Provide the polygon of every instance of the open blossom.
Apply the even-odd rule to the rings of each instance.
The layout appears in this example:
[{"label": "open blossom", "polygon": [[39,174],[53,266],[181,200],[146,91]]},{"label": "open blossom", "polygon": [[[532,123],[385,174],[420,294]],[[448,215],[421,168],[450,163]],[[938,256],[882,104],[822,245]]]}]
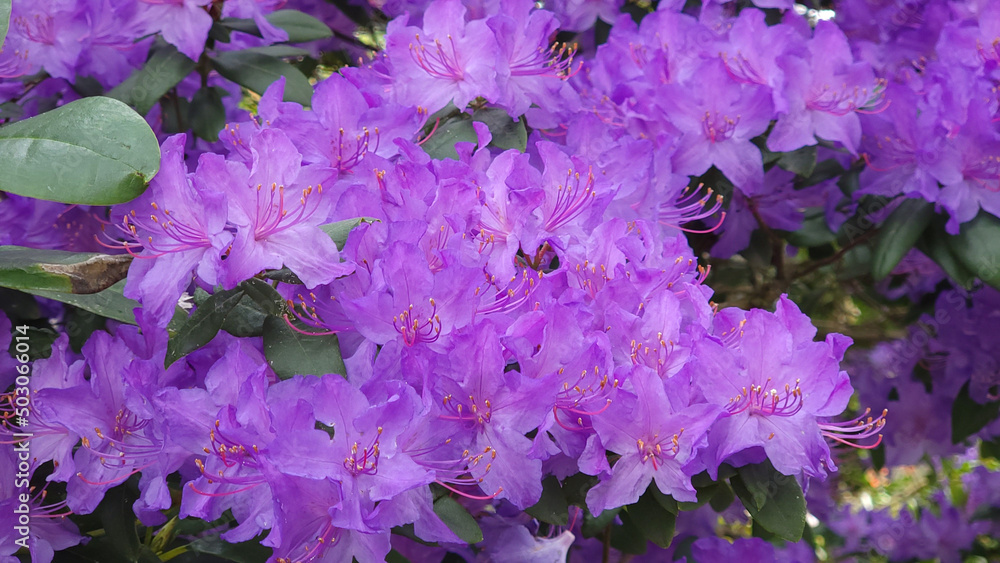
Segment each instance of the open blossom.
[{"label": "open blossom", "polygon": [[696,381],[708,401],[725,408],[723,416],[710,432],[706,463],[711,472],[731,456],[752,448],[762,448],[777,470],[788,475],[804,474],[819,477],[835,467],[818,418],[837,416],[843,412],[853,391],[847,373],[839,369],[839,362],[852,340],[839,334],[830,334],[824,342],[814,342],[815,328],[793,303],[782,297],[774,314],[755,308],[738,321],[738,316],[720,319],[725,327],[717,336],[719,340],[703,339],[694,348],[703,373]]},{"label": "open blossom", "polygon": [[118,227],[125,239],[124,248],[137,257],[131,264],[124,294],[142,303],[144,314],[158,326],[164,327],[173,315],[176,302],[192,282],[192,270],[203,283],[213,286],[221,280],[222,256],[232,242],[232,233],[226,229],[228,214],[226,196],[215,190],[206,190],[195,184],[183,161],[186,136],[177,135],[165,140],[161,149],[163,155],[160,169],[146,193],[131,202],[119,206],[114,210],[122,218]]}]

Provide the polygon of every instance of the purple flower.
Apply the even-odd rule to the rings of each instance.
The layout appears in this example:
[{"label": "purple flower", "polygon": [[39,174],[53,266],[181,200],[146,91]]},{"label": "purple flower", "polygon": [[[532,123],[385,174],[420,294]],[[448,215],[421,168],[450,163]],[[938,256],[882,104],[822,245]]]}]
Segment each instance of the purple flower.
[{"label": "purple flower", "polygon": [[466,21],[466,9],[459,0],[445,0],[431,4],[425,13],[423,29],[406,25],[407,18],[396,19],[389,23],[386,32],[386,51],[393,67],[393,94],[396,100],[404,105],[421,107],[429,113],[435,112],[452,102],[460,109],[464,109],[470,101],[481,96],[492,102],[499,98],[496,65],[498,49],[496,39],[484,20]]},{"label": "purple flower", "polygon": [[627,377],[634,394],[629,401],[621,391],[608,410],[592,418],[594,428],[600,440],[588,442],[588,449],[599,448],[593,454],[602,456],[604,447],[620,456],[610,469],[610,477],[606,477],[587,493],[587,504],[590,512],[595,515],[607,509],[635,503],[653,480],[661,492],[682,501],[693,501],[697,498],[689,477],[695,472],[686,467],[695,459],[695,455],[706,443],[706,433],[721,411],[718,406],[706,404],[679,407],[668,397],[667,386],[673,390],[675,384],[684,384],[678,377],[675,383],[665,385],[656,372],[644,366],[636,366]]},{"label": "purple flower", "polygon": [[751,143],[750,139],[764,132],[773,116],[771,96],[765,87],[738,84],[730,77],[721,61],[703,62],[699,73],[687,81],[666,87],[661,97],[653,101],[683,133],[672,159],[674,171],[682,174],[701,175],[713,164],[738,188],[745,192],[752,190],[761,183],[763,176],[763,164],[759,149]]},{"label": "purple flower", "polygon": [[837,26],[831,22],[821,21],[816,25],[814,37],[809,43],[809,59],[792,56],[783,57],[779,64],[784,71],[788,85],[789,108],[787,113],[780,116],[768,139],[768,148],[773,151],[788,151],[815,144],[815,137],[839,142],[855,155],[861,139],[861,127],[857,112],[862,110],[871,111],[881,102],[884,82],[876,81],[868,63],[854,63],[847,40]]},{"label": "purple flower", "polygon": [[287,266],[310,288],[325,283],[353,271],[353,264],[341,263],[336,245],[318,226],[327,221],[332,201],[323,194],[323,183],[331,179],[331,170],[321,167],[301,167],[301,156],[284,133],[276,129],[264,129],[255,135],[250,144],[253,159],[249,171],[243,163],[224,160],[220,155],[203,155],[195,179],[202,191],[219,190],[226,195],[229,205],[229,221],[236,226],[236,235],[225,262],[225,268],[220,280],[224,287],[230,288],[266,269]]},{"label": "purple flower", "polygon": [[160,33],[167,42],[177,47],[179,51],[191,59],[197,61],[204,49],[212,23],[212,18],[206,8],[212,0],[140,0],[140,20],[143,24],[144,33]]},{"label": "purple flower", "polygon": [[[175,135],[162,144],[161,168],[144,194],[132,202],[115,207],[115,215],[122,217],[119,228],[128,240],[123,247],[138,258],[131,264],[124,295],[139,301],[143,306],[144,314],[160,327],[165,327],[172,316],[177,301],[192,282],[192,270],[196,270],[198,279],[211,287],[219,282],[223,254],[232,241],[232,234],[225,230],[228,215],[225,195],[217,191],[219,186],[206,187],[201,181],[194,185],[183,161],[185,135]],[[198,179],[208,174],[200,169]],[[143,247],[140,253],[131,249],[138,246]],[[200,167],[209,168],[203,161]]]},{"label": "purple flower", "polygon": [[699,375],[694,379],[707,400],[726,409],[726,415],[712,428],[706,461],[710,474],[730,456],[751,448],[762,447],[777,470],[787,475],[804,474],[819,477],[835,467],[817,417],[837,416],[844,410],[853,391],[847,374],[839,369],[839,362],[852,340],[839,334],[830,334],[824,342],[814,342],[815,328],[790,300],[782,295],[773,314],[756,308],[746,313],[744,321],[733,323],[733,319],[720,318],[723,329],[716,334],[718,340],[704,339],[695,345]]}]

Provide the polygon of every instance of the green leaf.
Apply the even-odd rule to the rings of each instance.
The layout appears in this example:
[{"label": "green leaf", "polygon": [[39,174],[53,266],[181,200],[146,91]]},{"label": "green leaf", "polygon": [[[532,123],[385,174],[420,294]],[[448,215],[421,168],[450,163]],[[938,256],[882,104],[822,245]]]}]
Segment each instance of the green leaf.
[{"label": "green leaf", "polygon": [[454,145],[459,142],[477,142],[477,137],[471,121],[467,115],[463,114],[441,124],[433,134],[424,140],[421,146],[426,153],[435,159],[450,159],[457,160],[459,156]]},{"label": "green leaf", "polygon": [[163,132],[170,134],[182,133],[187,131],[191,128],[188,121],[190,110],[190,103],[187,99],[177,96],[174,92],[160,99],[161,115]]},{"label": "green leaf", "polygon": [[603,533],[606,527],[613,523],[615,518],[624,507],[617,507],[615,508],[606,510],[595,516],[589,513],[589,509],[585,512],[581,530],[585,538],[595,537]]},{"label": "green leaf", "polygon": [[644,554],[648,548],[648,544],[642,532],[637,526],[635,522],[624,511],[619,514],[622,521],[622,525],[612,525],[611,530],[610,545],[615,549],[625,554],[638,555]]},{"label": "green leaf", "polygon": [[90,294],[97,293],[124,279],[133,258],[128,255],[108,255],[93,253],[80,253],[56,250],[49,250],[15,246],[0,246],[0,286],[27,291],[42,290],[81,294]]},{"label": "green leaf", "polygon": [[483,123],[487,125],[492,136],[491,145],[503,150],[516,149],[520,152],[525,152],[527,144],[527,133],[523,117],[520,121],[514,121],[505,110],[498,108],[483,108],[474,112],[472,119]]},{"label": "green leaf", "polygon": [[776,471],[769,460],[763,463],[744,466],[737,469],[737,474],[730,479],[732,488],[750,514],[754,521],[767,530],[788,541],[796,542],[801,539],[805,527],[806,507],[804,497],[800,486],[794,477],[784,475]]},{"label": "green leaf", "polygon": [[272,24],[288,33],[288,42],[299,43],[328,38],[333,36],[332,30],[320,20],[308,14],[295,10],[278,10],[267,15],[266,19]]},{"label": "green leaf", "polygon": [[803,248],[808,248],[819,247],[831,243],[836,240],[836,234],[831,231],[826,221],[825,215],[822,208],[810,208],[806,210],[805,218],[801,227],[796,231],[788,234],[786,238],[790,244]]},{"label": "green leaf", "polygon": [[558,479],[550,474],[542,482],[543,489],[541,497],[535,505],[526,509],[526,513],[540,521],[557,526],[568,526],[569,516],[568,512],[569,506]]},{"label": "green leaf", "polygon": [[[23,289],[24,292],[65,303],[105,317],[129,324],[136,325],[133,309],[140,307],[139,303],[123,295],[125,281],[123,280],[100,292],[92,294],[76,294],[37,289]],[[179,306],[175,308],[175,313],[167,328],[171,332],[176,331],[186,321],[188,316],[186,312]]]},{"label": "green leaf", "polygon": [[310,51],[300,48],[282,44],[277,44],[268,46],[247,48],[241,51],[246,52],[257,53],[279,58],[302,57],[310,55]]},{"label": "green leaf", "polygon": [[958,236],[946,238],[949,247],[960,263],[983,282],[996,288],[1000,288],[1000,219],[982,210],[973,220],[962,225]]},{"label": "green leaf", "polygon": [[[663,548],[668,547],[673,539],[676,520],[676,515],[664,508],[648,490],[635,504],[627,506],[621,514],[623,521],[627,518],[642,534],[648,540]],[[654,483],[650,488],[656,488]]]},{"label": "green leaf", "polygon": [[106,533],[106,541],[112,545],[119,556],[126,561],[137,561],[140,551],[140,543],[136,528],[136,519],[131,505],[137,498],[130,489],[131,482],[114,487],[106,492],[96,511]]},{"label": "green leaf", "polygon": [[310,106],[313,91],[308,79],[299,70],[278,58],[255,52],[231,51],[220,53],[211,58],[214,68],[224,77],[258,94],[263,94],[271,84],[283,76],[286,78],[284,96],[284,100],[298,103],[304,106]]},{"label": "green leaf", "polygon": [[239,287],[246,293],[258,307],[261,311],[268,315],[279,316],[284,315],[286,302],[284,298],[279,294],[275,288],[263,280],[255,278],[251,278],[241,283]]},{"label": "green leaf", "polygon": [[812,145],[789,152],[782,153],[777,162],[778,166],[803,178],[809,178],[813,173],[816,168],[817,160],[817,145]]},{"label": "green leaf", "polygon": [[345,244],[349,234],[356,227],[365,222],[372,223],[378,221],[377,219],[365,217],[352,219],[321,225],[320,228],[331,237],[336,244],[339,250],[343,250]]},{"label": "green leaf", "polygon": [[305,335],[292,330],[283,318],[271,316],[264,321],[263,340],[265,357],[272,368],[281,379],[288,379],[295,375],[307,375],[346,374],[346,369],[340,352],[339,343],[336,334],[324,335]]},{"label": "green leaf", "polygon": [[944,231],[945,218],[939,214],[932,222],[931,227],[926,230],[918,243],[917,248],[937,263],[954,282],[967,290],[971,289],[975,282],[975,275],[961,263],[952,251],[947,240],[950,236]]},{"label": "green leaf", "polygon": [[[305,42],[332,37],[333,32],[327,25],[317,18],[296,10],[278,10],[264,17],[274,26],[284,30],[288,35],[288,42],[295,43]],[[261,33],[257,25],[252,19],[236,18],[224,18],[218,22],[222,26],[231,30],[250,34],[260,37]]]},{"label": "green leaf", "polygon": [[877,282],[887,277],[905,255],[913,247],[930,223],[934,215],[934,208],[933,204],[922,199],[907,199],[900,204],[883,223],[876,242],[872,262],[872,274]]},{"label": "green leaf", "polygon": [[226,126],[226,111],[221,97],[228,94],[220,87],[205,87],[198,90],[192,99],[189,106],[189,121],[196,136],[210,142],[218,141],[220,131]]},{"label": "green leaf", "polygon": [[169,340],[165,360],[165,367],[169,367],[174,362],[181,357],[203,346],[212,340],[221,329],[227,317],[244,295],[243,290],[238,287],[231,290],[220,291],[215,293],[199,306],[187,320]]},{"label": "green leaf", "polygon": [[239,543],[229,543],[216,536],[197,539],[188,545],[189,550],[196,553],[210,555],[238,563],[256,563],[267,560],[272,553],[271,549],[261,545],[260,539],[254,539]]},{"label": "green leaf", "polygon": [[140,195],[159,168],[160,152],[156,137],[144,119],[122,102],[104,97],[92,97],[78,100],[43,114],[0,128],[0,190],[44,200],[90,205],[108,205],[126,202]]},{"label": "green leaf", "polygon": [[196,63],[171,45],[161,41],[156,46],[143,66],[137,70],[123,82],[108,92],[108,96],[133,106],[142,115],[146,115],[159,99],[195,69]]},{"label": "green leaf", "polygon": [[435,500],[433,504],[433,509],[436,515],[461,539],[469,544],[473,544],[483,541],[482,531],[475,519],[463,506],[450,496],[445,495]]},{"label": "green leaf", "polygon": [[957,444],[962,442],[995,420],[1000,412],[1000,401],[992,401],[981,404],[972,399],[969,393],[970,382],[966,382],[962,387],[952,406],[951,420],[952,432],[952,443]]},{"label": "green leaf", "polygon": [[12,5],[12,0],[0,0],[0,47],[2,47],[6,37],[9,27]]}]

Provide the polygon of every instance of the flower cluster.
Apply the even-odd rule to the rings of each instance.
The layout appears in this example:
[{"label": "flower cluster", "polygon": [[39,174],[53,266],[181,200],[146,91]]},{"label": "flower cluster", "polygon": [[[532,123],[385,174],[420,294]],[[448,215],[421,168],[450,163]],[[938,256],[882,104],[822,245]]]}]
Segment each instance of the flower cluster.
[{"label": "flower cluster", "polygon": [[[38,562],[86,540],[66,515],[94,513],[111,489],[126,484],[138,490],[131,509],[148,530],[176,517],[222,522],[221,539],[234,544],[254,540],[272,549],[271,562],[382,561],[393,551],[412,560],[439,560],[449,551],[470,560],[591,560],[609,554],[613,530],[633,529],[646,502],[678,519],[675,545],[640,545],[652,558],[813,560],[813,546],[716,537],[717,510],[734,526],[759,525],[749,474],[762,466],[800,492],[837,470],[841,445],[876,450],[890,466],[964,452],[963,439],[1000,434],[990,420],[972,429],[952,427],[953,405],[988,408],[997,400],[996,291],[938,290],[948,277],[915,251],[897,267],[905,287],[881,287],[891,299],[936,294],[936,310],[903,338],[847,355],[853,339],[818,327],[786,294],[802,289],[787,283],[760,307],[719,306],[706,260],[733,257],[764,231],[777,257],[794,254],[781,237],[818,218],[830,240],[868,196],[923,198],[947,213],[950,234],[982,211],[998,214],[997,53],[1000,12],[979,2],[935,0],[899,15],[861,0],[838,2],[837,20],[809,21],[787,0],[659,2],[654,11],[615,0],[383,2],[362,7],[305,0],[61,0],[15,5],[0,65],[0,119],[12,122],[97,92],[137,102],[121,89],[153,62],[181,56],[181,75],[143,115],[160,138],[161,168],[141,197],[110,207],[69,206],[0,193],[0,245],[116,254],[132,260],[120,294],[139,306],[88,336],[62,333],[33,368],[30,425],[15,425],[15,392],[0,395],[0,442],[18,445],[31,435],[31,554]],[[327,43],[293,47],[287,8],[301,8],[337,32]],[[828,528],[849,539],[855,526],[890,527],[892,512],[830,511]],[[323,63],[330,44],[361,62],[322,74],[304,100],[299,69]],[[905,541],[889,549],[873,538],[841,551],[874,549],[893,558],[932,557],[948,548]],[[273,81],[236,84],[229,61],[268,60]],[[970,516],[950,506],[913,522],[921,530]],[[38,298],[39,317],[62,323],[75,310]],[[206,97],[219,101],[216,132],[195,121]],[[351,17],[375,10],[392,18],[380,29],[361,29]],[[964,550],[987,525],[968,525],[948,539]],[[320,341],[325,362],[286,364]],[[11,486],[16,468],[0,458],[1,489]],[[0,392],[10,389],[5,354],[0,353]],[[538,515],[554,489],[557,514]],[[844,419],[856,387],[862,408]],[[9,332],[9,311],[0,314],[0,339]],[[470,515],[475,534],[455,523]]]}]

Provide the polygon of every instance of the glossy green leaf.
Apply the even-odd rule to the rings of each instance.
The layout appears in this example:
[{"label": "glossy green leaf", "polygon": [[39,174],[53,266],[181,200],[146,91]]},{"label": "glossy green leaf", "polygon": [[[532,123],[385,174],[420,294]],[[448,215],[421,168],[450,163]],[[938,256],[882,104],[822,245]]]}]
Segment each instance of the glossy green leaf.
[{"label": "glossy green leaf", "polygon": [[260,310],[266,314],[276,316],[282,316],[285,312],[285,300],[277,290],[264,280],[252,278],[242,282],[239,286],[252,300]]},{"label": "glossy green leaf", "polygon": [[39,249],[16,246],[0,246],[0,286],[26,291],[43,290],[68,293],[85,294],[98,293],[125,278],[132,259],[130,255],[111,255]]},{"label": "glossy green leaf", "polygon": [[239,543],[232,543],[224,541],[217,536],[210,536],[197,539],[189,544],[189,550],[196,553],[214,556],[229,561],[240,563],[256,563],[267,560],[272,553],[271,549],[262,545],[260,539],[255,539]]},{"label": "glossy green leaf", "polygon": [[613,523],[618,514],[624,507],[617,507],[615,508],[606,510],[595,516],[589,513],[589,509],[585,512],[581,530],[584,538],[595,537],[603,533],[606,528]]},{"label": "glossy green leaf", "polygon": [[798,542],[801,538],[805,527],[806,507],[802,490],[794,477],[784,475],[775,470],[769,460],[759,464],[738,467],[737,474],[730,479],[733,490],[756,523],[777,536],[791,542]]},{"label": "glossy green leaf", "polygon": [[514,149],[524,153],[527,145],[527,133],[524,120],[515,121],[505,110],[498,108],[483,108],[474,112],[472,119],[483,123],[487,125],[492,136],[490,144],[502,150]]},{"label": "glossy green leaf", "polygon": [[549,475],[542,482],[543,489],[541,497],[537,503],[525,510],[527,514],[543,522],[557,526],[567,526],[569,521],[569,506],[559,481],[555,476]]},{"label": "glossy green leaf", "polygon": [[2,47],[6,37],[9,27],[12,5],[12,0],[0,0],[0,47]]},{"label": "glossy green leaf", "polygon": [[181,327],[171,337],[168,343],[165,361],[167,367],[181,357],[203,346],[212,340],[221,329],[227,317],[244,295],[242,288],[216,292],[198,307]]},{"label": "glossy green leaf", "polygon": [[433,509],[436,515],[461,539],[470,544],[477,543],[484,540],[482,531],[477,522],[461,504],[449,496],[445,495],[435,500],[433,504]]},{"label": "glossy green leaf", "polygon": [[[100,292],[91,294],[78,294],[36,289],[29,289],[21,290],[31,294],[65,303],[105,317],[129,324],[136,324],[133,310],[141,305],[137,302],[122,295],[125,281],[123,280]],[[176,307],[174,316],[167,328],[172,332],[177,330],[187,320],[187,314],[181,307]]]},{"label": "glossy green leaf", "polygon": [[450,119],[440,124],[431,136],[423,141],[421,146],[426,153],[435,159],[458,159],[458,154],[454,145],[459,142],[477,142],[477,137],[471,121],[465,114]]},{"label": "glossy green leaf", "polygon": [[284,318],[271,316],[265,320],[263,334],[264,354],[269,364],[278,376],[284,380],[295,375],[305,375],[346,374],[346,369],[340,352],[339,343],[336,334],[322,335],[308,335],[297,332],[288,326]]},{"label": "glossy green leaf", "polygon": [[934,208],[933,204],[922,199],[906,199],[890,215],[882,225],[876,241],[872,261],[872,274],[876,281],[881,280],[888,276],[900,261],[913,247],[929,224],[934,215]]},{"label": "glossy green leaf", "polygon": [[326,224],[319,227],[330,236],[337,245],[338,249],[342,250],[351,231],[362,223],[366,222],[370,223],[378,221],[377,219],[365,217],[362,217]]},{"label": "glossy green leaf", "polygon": [[284,100],[298,103],[304,106],[310,106],[313,91],[308,79],[296,68],[278,58],[255,52],[237,51],[219,53],[211,58],[214,68],[224,77],[258,94],[263,94],[271,84],[283,76],[286,78],[284,96]]},{"label": "glossy green leaf", "polygon": [[288,33],[288,42],[295,43],[305,42],[328,38],[333,36],[332,30],[320,20],[312,16],[297,10],[278,10],[267,15],[266,19],[272,24]]},{"label": "glossy green leaf", "polygon": [[125,202],[135,198],[144,191],[148,182],[159,169],[160,154],[157,139],[144,119],[122,102],[104,97],[92,97],[77,100],[54,110],[0,128],[0,190],[44,200],[91,205],[107,205]]},{"label": "glossy green leaf", "polygon": [[790,152],[782,153],[777,160],[777,165],[781,168],[797,175],[803,178],[809,178],[813,173],[816,168],[817,160],[817,145],[804,147]]},{"label": "glossy green leaf", "polygon": [[944,217],[939,215],[932,222],[931,227],[926,230],[917,245],[918,249],[936,262],[955,283],[967,290],[972,288],[975,282],[975,275],[961,263],[952,251],[947,239],[951,237],[944,230]]},{"label": "glossy green leaf", "polygon": [[951,251],[961,264],[982,281],[996,288],[1000,288],[1000,219],[982,210],[972,221],[962,224],[959,235],[946,239]]},{"label": "glossy green leaf", "polygon": [[159,99],[195,69],[196,63],[185,55],[181,53],[172,45],[161,42],[154,49],[145,64],[120,84],[108,92],[108,96],[133,106],[141,115],[146,115]]},{"label": "glossy green leaf", "polygon": [[645,538],[663,548],[668,547],[673,539],[676,521],[676,515],[668,510],[657,501],[648,490],[635,504],[627,506],[621,514],[623,520],[628,519],[642,534]]},{"label": "glossy green leaf", "polygon": [[198,90],[192,99],[189,106],[189,121],[196,136],[210,142],[218,141],[220,131],[226,126],[226,110],[221,98],[227,93],[220,87],[205,87]]},{"label": "glossy green leaf", "polygon": [[[295,10],[279,10],[264,16],[271,24],[285,31],[288,35],[288,42],[295,43],[305,42],[332,37],[333,33],[331,29],[319,19],[305,13]],[[261,34],[257,25],[251,18],[224,18],[218,22],[222,26],[231,30],[250,34],[260,37]]]},{"label": "glossy green leaf", "polygon": [[992,401],[981,404],[973,399],[969,393],[970,382],[967,381],[962,387],[952,406],[951,420],[952,434],[952,443],[957,444],[962,442],[983,428],[988,424],[996,420],[1000,411],[1000,401]]}]

